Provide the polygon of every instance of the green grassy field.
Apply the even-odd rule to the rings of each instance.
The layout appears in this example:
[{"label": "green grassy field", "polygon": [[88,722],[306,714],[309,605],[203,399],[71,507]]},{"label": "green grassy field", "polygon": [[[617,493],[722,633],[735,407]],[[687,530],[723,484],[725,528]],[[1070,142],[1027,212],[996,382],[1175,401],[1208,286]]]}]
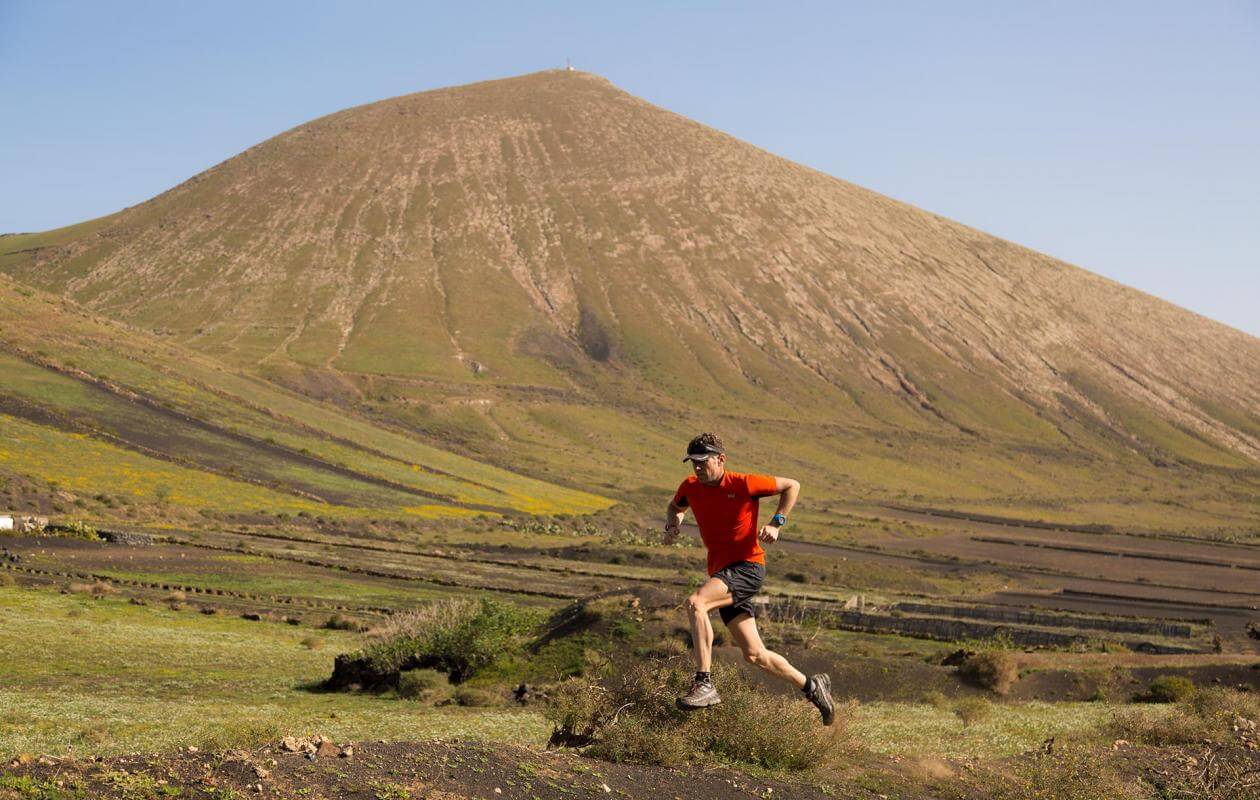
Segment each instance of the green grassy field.
[{"label": "green grassy field", "polygon": [[502,709],[431,708],[385,696],[313,692],[306,688],[330,675],[333,655],[356,647],[357,634],[173,611],[163,606],[134,606],[123,600],[0,587],[0,623],[7,633],[0,641],[0,672],[6,677],[0,691],[0,759],[24,752],[64,755],[68,752],[114,754],[136,751],[169,751],[188,746],[230,745],[319,732],[339,740],[452,738],[465,737],[534,744],[544,741],[550,728],[535,714]]},{"label": "green grassy field", "polygon": [[[170,751],[189,746],[224,746],[279,738],[284,735],[322,733],[338,740],[468,738],[542,746],[551,727],[534,711],[493,708],[431,707],[385,694],[323,693],[308,688],[330,675],[333,655],[359,647],[361,634],[174,611],[160,604],[138,606],[121,599],[0,586],[0,673],[6,677],[0,692],[0,759],[28,753],[118,754],[135,751]],[[981,719],[965,726],[951,707],[914,703],[872,703],[851,708],[850,729],[863,747],[886,755],[990,758],[1026,751],[1049,736],[1094,729],[1117,709],[1105,703],[989,703]],[[869,638],[883,646],[937,647],[883,637],[848,636],[849,644]]]}]

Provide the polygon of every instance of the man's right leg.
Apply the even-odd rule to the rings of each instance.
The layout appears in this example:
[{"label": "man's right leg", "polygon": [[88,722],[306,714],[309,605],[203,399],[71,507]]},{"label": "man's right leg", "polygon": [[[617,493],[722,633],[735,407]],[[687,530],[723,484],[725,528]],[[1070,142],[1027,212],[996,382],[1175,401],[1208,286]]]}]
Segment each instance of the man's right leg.
[{"label": "man's right leg", "polygon": [[708,707],[720,703],[720,697],[710,678],[713,631],[708,615],[713,609],[731,605],[733,598],[726,584],[719,579],[711,578],[688,598],[686,605],[691,629],[693,648],[693,658],[696,668],[696,676],[689,691],[677,700],[678,707],[688,710]]},{"label": "man's right leg", "polygon": [[711,654],[714,635],[709,615],[713,610],[732,604],[733,600],[729,587],[718,578],[709,578],[699,589],[688,598],[686,605],[690,623],[693,648],[693,658],[697,672],[708,673],[711,667]]}]

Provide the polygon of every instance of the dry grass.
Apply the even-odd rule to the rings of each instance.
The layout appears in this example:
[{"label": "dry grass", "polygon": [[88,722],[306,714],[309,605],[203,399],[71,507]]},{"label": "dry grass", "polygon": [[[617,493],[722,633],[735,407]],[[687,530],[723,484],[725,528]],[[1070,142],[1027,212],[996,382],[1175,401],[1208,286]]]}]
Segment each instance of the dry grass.
[{"label": "dry grass", "polygon": [[847,743],[845,709],[840,709],[834,727],[822,727],[815,708],[795,697],[772,696],[753,687],[737,668],[715,663],[713,676],[724,700],[720,705],[698,712],[679,711],[674,700],[686,690],[691,668],[684,659],[639,660],[623,668],[609,667],[600,681],[576,678],[561,685],[554,693],[546,715],[555,724],[554,743],[585,747],[585,754],[612,761],[667,765],[727,761],[773,769],[802,770],[828,765]]},{"label": "dry grass", "polygon": [[106,582],[100,580],[90,583],[77,582],[69,584],[68,591],[80,594],[88,594],[95,597],[102,597],[114,595],[118,594],[118,589],[112,585]]},{"label": "dry grass", "polygon": [[1169,714],[1156,715],[1144,710],[1132,710],[1118,714],[1105,730],[1114,737],[1157,746],[1186,745],[1223,741],[1229,736],[1237,719],[1260,720],[1260,696],[1219,687],[1209,687],[1198,691],[1177,703]]},{"label": "dry grass", "polygon": [[978,796],[991,800],[1153,800],[1146,786],[1134,782],[1117,770],[1091,747],[1074,743],[1054,745],[1013,763],[1009,769],[986,768],[963,784],[948,787],[946,796],[971,799]]},{"label": "dry grass", "polygon": [[999,695],[1006,695],[1019,677],[1018,665],[1014,657],[1010,653],[999,650],[990,650],[977,653],[967,658],[959,667],[959,674],[966,680],[976,685],[990,690]]},{"label": "dry grass", "polygon": [[[368,629],[368,636],[373,640],[379,642],[391,641],[402,637],[427,638],[438,632],[446,630],[475,614],[478,608],[477,600],[468,598],[444,598],[392,615]],[[334,626],[331,619],[326,627]]]},{"label": "dry grass", "polygon": [[965,728],[988,718],[993,712],[992,704],[982,698],[965,698],[958,701],[954,707],[954,713],[961,721]]}]

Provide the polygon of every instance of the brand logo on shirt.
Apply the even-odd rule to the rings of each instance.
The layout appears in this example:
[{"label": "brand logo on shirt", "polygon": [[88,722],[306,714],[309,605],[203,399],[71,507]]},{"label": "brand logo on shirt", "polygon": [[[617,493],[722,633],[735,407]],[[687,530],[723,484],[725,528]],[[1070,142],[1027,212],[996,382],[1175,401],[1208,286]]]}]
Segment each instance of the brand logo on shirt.
[{"label": "brand logo on shirt", "polygon": [[728,493],[727,496],[730,499],[734,499],[736,498],[736,494],[734,493]]}]

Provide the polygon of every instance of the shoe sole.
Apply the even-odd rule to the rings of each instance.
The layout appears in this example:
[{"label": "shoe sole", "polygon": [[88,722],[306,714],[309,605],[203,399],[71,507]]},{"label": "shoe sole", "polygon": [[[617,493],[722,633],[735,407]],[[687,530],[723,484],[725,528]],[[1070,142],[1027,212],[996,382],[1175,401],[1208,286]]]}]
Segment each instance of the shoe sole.
[{"label": "shoe sole", "polygon": [[719,698],[711,702],[701,705],[684,704],[681,700],[676,701],[676,705],[680,710],[687,711],[691,711],[700,710],[721,704],[721,699]]},{"label": "shoe sole", "polygon": [[819,708],[824,726],[831,726],[834,721],[834,701],[831,696],[830,690],[831,684],[829,675],[824,674],[815,679],[820,681],[823,689],[822,693],[827,702],[826,710]]}]

